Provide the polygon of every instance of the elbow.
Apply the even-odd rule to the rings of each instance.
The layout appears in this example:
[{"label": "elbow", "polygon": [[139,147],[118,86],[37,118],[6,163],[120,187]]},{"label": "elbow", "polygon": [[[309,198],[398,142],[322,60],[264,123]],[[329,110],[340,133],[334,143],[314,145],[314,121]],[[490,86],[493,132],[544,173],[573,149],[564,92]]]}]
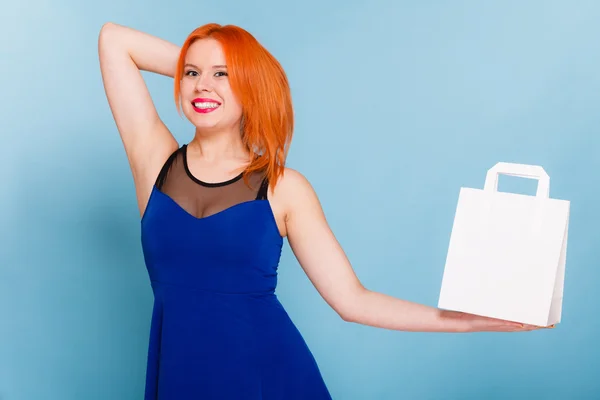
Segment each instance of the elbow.
[{"label": "elbow", "polygon": [[122,28],[120,25],[110,22],[106,22],[101,29],[98,36],[98,51],[101,62],[116,53],[120,53],[127,50],[124,46],[124,36]]},{"label": "elbow", "polygon": [[107,32],[113,29],[118,25],[112,22],[105,22],[102,26],[100,30],[100,34],[106,33]]},{"label": "elbow", "polygon": [[339,309],[341,310],[336,310],[341,319],[345,322],[354,323],[358,323],[358,320],[356,310],[348,309],[342,309],[344,310]]},{"label": "elbow", "polygon": [[121,27],[117,24],[112,22],[107,22],[102,25],[98,37],[99,42],[103,42],[115,36],[115,32],[119,32],[118,31]]},{"label": "elbow", "polygon": [[114,30],[114,24],[110,22],[106,22],[101,28],[98,37],[98,44],[99,50],[102,50],[105,43],[106,43],[107,37],[111,36],[110,35],[110,32]]},{"label": "elbow", "polygon": [[364,287],[360,287],[352,292],[351,294],[345,295],[343,299],[337,303],[337,305],[334,309],[343,321],[353,323],[357,323],[359,320],[359,316],[361,313],[361,307],[364,303],[363,299],[367,291]]},{"label": "elbow", "polygon": [[346,322],[352,323],[356,322],[354,318],[351,317],[351,314],[347,313],[344,313],[338,312],[338,314],[343,321]]}]

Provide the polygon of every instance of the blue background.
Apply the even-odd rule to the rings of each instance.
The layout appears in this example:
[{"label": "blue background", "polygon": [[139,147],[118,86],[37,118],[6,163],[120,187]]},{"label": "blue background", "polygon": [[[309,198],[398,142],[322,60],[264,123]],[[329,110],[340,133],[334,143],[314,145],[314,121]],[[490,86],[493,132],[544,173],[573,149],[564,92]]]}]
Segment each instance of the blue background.
[{"label": "blue background", "polygon": [[[439,334],[395,332],[343,322],[319,297],[286,246],[281,264],[278,294],[314,352],[334,399],[600,399],[600,352],[597,343],[600,332],[598,288],[600,251],[598,247],[600,142],[600,3],[592,1],[451,1],[218,1],[134,1],[14,0],[3,5],[0,29],[1,144],[0,239],[0,396],[1,400],[142,399],[152,295],[141,252],[139,219],[129,167],[103,92],[97,56],[97,37],[102,24],[109,21],[130,26],[181,44],[190,31],[207,22],[233,23],[248,29],[280,60],[290,77],[298,124],[288,164],[306,175],[317,190],[331,225],[366,288],[425,304],[436,305],[459,187],[483,187],[486,170],[499,161],[541,164],[551,176],[551,196],[572,201],[562,324],[555,329],[515,334]],[[160,114],[182,143],[191,140],[192,126],[178,116],[172,98],[172,79],[145,74]],[[535,182],[501,178],[501,189],[534,194]]]}]

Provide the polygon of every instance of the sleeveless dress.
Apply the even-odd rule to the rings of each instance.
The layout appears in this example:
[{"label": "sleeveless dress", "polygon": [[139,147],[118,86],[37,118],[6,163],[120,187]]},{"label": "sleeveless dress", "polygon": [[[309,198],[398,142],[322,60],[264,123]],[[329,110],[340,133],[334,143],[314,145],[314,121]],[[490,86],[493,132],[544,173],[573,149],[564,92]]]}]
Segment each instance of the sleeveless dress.
[{"label": "sleeveless dress", "polygon": [[187,160],[187,145],[183,144],[168,158],[155,182],[141,221],[142,248],[154,296],[148,353],[145,392],[145,400],[194,400],[198,399],[273,400],[325,400],[331,398],[312,353],[275,294],[278,268],[283,242],[267,197],[268,181],[257,173],[249,177],[249,186],[240,175],[226,182],[208,183],[197,179],[189,170]]}]

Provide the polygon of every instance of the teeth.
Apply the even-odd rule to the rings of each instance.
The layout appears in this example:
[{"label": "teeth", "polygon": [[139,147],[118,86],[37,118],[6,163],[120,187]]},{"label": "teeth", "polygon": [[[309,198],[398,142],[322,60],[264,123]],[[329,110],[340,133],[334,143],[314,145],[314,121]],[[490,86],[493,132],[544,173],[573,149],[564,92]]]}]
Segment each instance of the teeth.
[{"label": "teeth", "polygon": [[196,108],[204,109],[209,108],[216,108],[220,105],[218,103],[208,102],[195,102],[197,103],[193,103]]}]

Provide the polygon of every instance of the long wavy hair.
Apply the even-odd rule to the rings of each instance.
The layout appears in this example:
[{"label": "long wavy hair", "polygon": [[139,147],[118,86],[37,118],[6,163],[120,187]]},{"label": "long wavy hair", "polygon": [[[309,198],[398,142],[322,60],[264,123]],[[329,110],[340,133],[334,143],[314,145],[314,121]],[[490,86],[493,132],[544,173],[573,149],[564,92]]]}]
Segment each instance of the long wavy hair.
[{"label": "long wavy hair", "polygon": [[247,149],[252,155],[252,160],[245,172],[245,181],[250,173],[257,171],[263,172],[269,181],[270,187],[274,187],[284,170],[290,143],[293,135],[294,119],[290,89],[287,77],[282,67],[275,57],[258,42],[253,35],[238,26],[209,23],[194,30],[187,38],[182,46],[174,79],[174,93],[177,107],[181,112],[180,82],[183,75],[186,54],[191,44],[200,39],[209,38],[217,40],[223,49],[228,69],[229,80],[232,90],[242,105],[242,125],[241,129],[242,139]]}]

